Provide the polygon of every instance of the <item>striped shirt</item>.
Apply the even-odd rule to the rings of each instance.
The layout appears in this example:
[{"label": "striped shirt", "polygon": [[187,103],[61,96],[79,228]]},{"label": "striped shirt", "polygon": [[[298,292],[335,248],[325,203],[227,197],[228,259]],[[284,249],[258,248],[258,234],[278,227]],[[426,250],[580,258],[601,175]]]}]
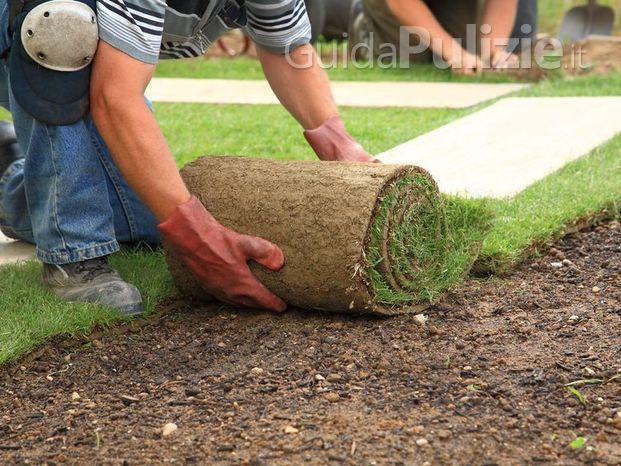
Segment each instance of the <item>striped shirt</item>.
[{"label": "striped shirt", "polygon": [[138,60],[153,64],[160,58],[186,58],[200,56],[226,31],[240,27],[259,46],[276,53],[285,53],[309,42],[311,36],[310,25],[303,0],[130,0],[97,0],[100,39]]}]

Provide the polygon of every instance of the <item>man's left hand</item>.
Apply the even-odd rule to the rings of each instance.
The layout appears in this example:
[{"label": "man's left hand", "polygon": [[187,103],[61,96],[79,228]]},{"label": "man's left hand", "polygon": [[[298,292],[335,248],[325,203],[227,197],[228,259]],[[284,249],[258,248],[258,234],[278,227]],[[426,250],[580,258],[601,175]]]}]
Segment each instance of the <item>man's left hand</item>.
[{"label": "man's left hand", "polygon": [[320,126],[314,129],[305,131],[304,136],[319,158],[323,161],[342,161],[376,163],[381,163],[380,161],[368,154],[364,148],[349,135],[340,116],[337,115],[328,119]]}]

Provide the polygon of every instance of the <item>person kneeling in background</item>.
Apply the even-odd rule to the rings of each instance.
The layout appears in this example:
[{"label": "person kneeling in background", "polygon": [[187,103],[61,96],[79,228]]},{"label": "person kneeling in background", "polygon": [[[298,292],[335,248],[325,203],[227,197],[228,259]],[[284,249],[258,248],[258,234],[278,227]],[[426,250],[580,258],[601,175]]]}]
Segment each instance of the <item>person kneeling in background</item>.
[{"label": "person kneeling in background", "polygon": [[[537,9],[537,0],[461,0],[361,0],[364,11],[352,19],[353,24],[350,28],[350,40],[353,46],[367,42],[368,48],[376,58],[393,49],[399,53],[401,45],[409,46],[419,44],[424,51],[409,55],[410,62],[430,62],[435,54],[449,64],[455,73],[464,75],[475,74],[483,65],[495,68],[514,68],[519,60],[517,53],[523,39],[534,40],[536,35]],[[429,34],[410,34],[410,44],[401,44],[401,27],[425,31]],[[490,40],[491,49],[481,57],[477,53],[477,42],[485,39]],[[472,37],[475,27],[478,37]],[[357,53],[357,58],[365,58]],[[481,28],[476,25],[488,25]],[[357,47],[362,51],[366,48]]]}]

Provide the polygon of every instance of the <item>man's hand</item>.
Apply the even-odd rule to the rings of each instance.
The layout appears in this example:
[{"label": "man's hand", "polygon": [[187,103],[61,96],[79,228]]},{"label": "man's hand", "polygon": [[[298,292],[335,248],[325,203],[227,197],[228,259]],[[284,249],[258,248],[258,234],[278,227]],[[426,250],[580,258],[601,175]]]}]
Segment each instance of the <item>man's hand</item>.
[{"label": "man's hand", "polygon": [[491,65],[492,69],[497,70],[516,69],[520,68],[520,61],[519,57],[515,53],[511,53],[505,50],[499,50],[491,56]]},{"label": "man's hand", "polygon": [[361,162],[380,163],[379,161],[367,153],[362,146],[353,139],[348,133],[340,116],[337,115],[330,118],[317,128],[305,131],[304,136],[319,158],[323,161],[342,161]]},{"label": "man's hand", "polygon": [[172,216],[159,225],[160,231],[194,273],[203,287],[218,300],[231,304],[282,312],[286,309],[286,304],[259,282],[249,269],[248,260],[253,260],[271,270],[278,270],[284,266],[284,254],[277,246],[263,239],[240,234],[221,225],[205,208],[194,195],[189,201],[179,206]]},{"label": "man's hand", "polygon": [[472,54],[464,49],[462,49],[460,54],[459,52],[455,54],[450,58],[449,62],[452,72],[457,75],[470,76],[480,73],[482,68],[481,59],[476,55]]}]

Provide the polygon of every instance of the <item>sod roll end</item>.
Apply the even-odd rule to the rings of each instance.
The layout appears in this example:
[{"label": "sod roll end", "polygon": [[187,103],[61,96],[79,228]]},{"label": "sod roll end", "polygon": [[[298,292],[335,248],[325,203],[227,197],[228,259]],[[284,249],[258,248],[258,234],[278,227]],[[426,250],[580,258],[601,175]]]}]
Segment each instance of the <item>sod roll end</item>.
[{"label": "sod roll end", "polygon": [[[276,273],[251,262],[251,269],[266,286],[292,306],[326,311],[390,315],[423,310],[446,288],[444,277],[449,251],[445,238],[447,225],[444,205],[435,183],[428,173],[415,166],[294,161],[289,162],[237,157],[203,157],[188,165],[181,172],[189,189],[222,224],[241,233],[262,237],[280,246],[286,256],[286,266]],[[211,299],[171,248],[167,247],[167,260],[179,291],[184,295],[203,300]]]}]

